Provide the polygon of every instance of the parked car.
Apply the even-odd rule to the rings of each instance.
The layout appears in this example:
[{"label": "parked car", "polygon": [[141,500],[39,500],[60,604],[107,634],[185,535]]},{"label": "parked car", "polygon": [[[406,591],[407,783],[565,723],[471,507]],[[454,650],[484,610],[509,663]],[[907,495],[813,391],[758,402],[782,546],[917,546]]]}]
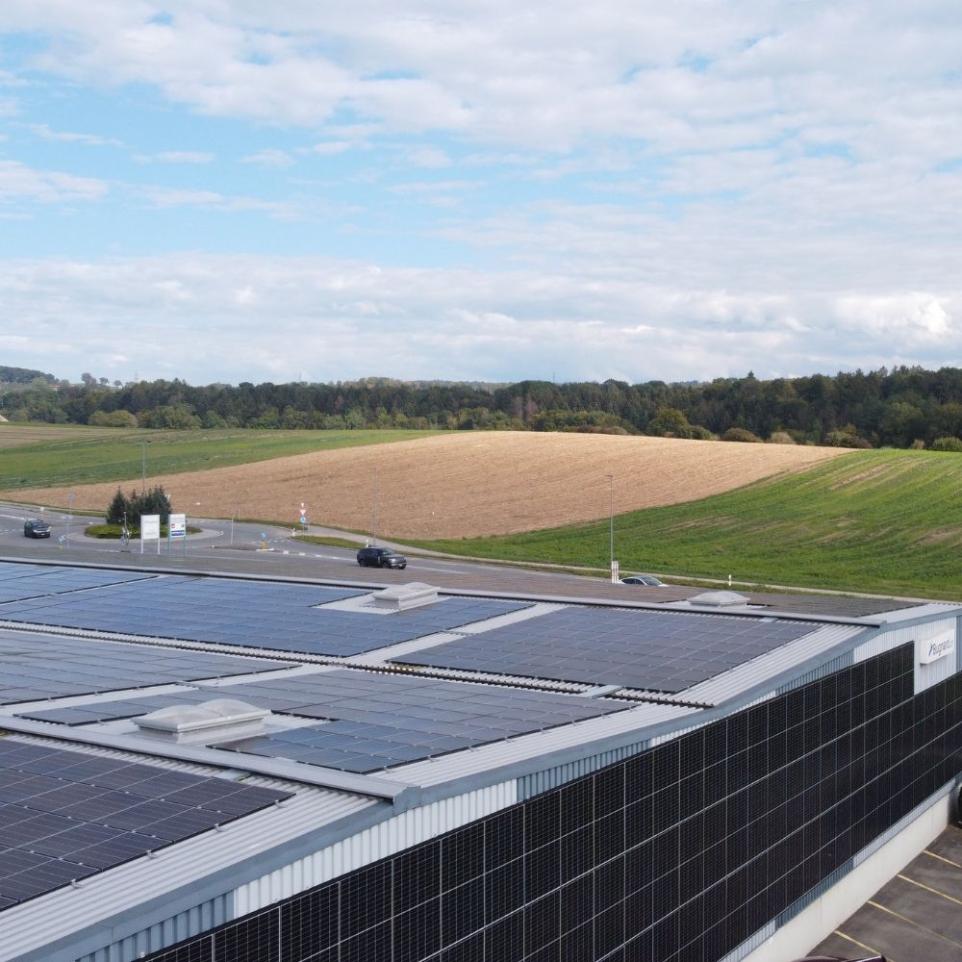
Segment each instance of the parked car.
[{"label": "parked car", "polygon": [[664,584],[655,576],[647,574],[638,574],[640,575],[629,576],[621,579],[621,584],[651,587],[658,587]]},{"label": "parked car", "polygon": [[356,557],[358,565],[382,568],[389,568],[402,570],[406,568],[407,562],[406,557],[388,548],[368,546],[360,549],[357,553]]},{"label": "parked car", "polygon": [[31,519],[24,522],[24,536],[30,538],[49,538],[51,535],[51,529],[49,524],[45,521],[41,519]]}]

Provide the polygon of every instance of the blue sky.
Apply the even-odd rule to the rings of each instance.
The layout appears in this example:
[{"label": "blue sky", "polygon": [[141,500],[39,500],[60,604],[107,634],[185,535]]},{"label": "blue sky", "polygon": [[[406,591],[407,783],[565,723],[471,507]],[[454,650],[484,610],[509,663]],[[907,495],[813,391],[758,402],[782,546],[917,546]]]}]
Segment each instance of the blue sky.
[{"label": "blue sky", "polygon": [[114,379],[180,376],[192,382],[352,378],[366,375],[456,379],[695,379],[746,373],[771,376],[905,363],[962,364],[959,201],[962,197],[962,17],[949,2],[718,2],[714,0],[484,3],[362,1],[332,12],[309,0],[289,0],[277,10],[254,0],[4,0],[0,19],[0,362],[42,368],[75,380],[83,370]]}]

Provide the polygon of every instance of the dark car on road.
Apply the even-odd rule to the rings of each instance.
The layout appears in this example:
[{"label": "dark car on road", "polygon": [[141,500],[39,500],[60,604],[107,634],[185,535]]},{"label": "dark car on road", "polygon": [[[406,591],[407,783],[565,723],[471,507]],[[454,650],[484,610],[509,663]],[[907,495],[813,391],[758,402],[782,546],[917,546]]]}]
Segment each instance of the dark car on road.
[{"label": "dark car on road", "polygon": [[41,519],[29,519],[24,524],[24,536],[30,538],[49,538],[51,535],[50,525],[45,521]]},{"label": "dark car on road", "polygon": [[406,557],[388,548],[368,546],[360,549],[357,553],[357,563],[361,566],[366,566],[382,568],[389,568],[402,570],[406,568],[407,562]]},{"label": "dark car on road", "polygon": [[649,587],[658,587],[663,586],[663,582],[654,576],[647,574],[640,574],[627,577],[621,579],[621,583],[628,585],[644,586]]}]

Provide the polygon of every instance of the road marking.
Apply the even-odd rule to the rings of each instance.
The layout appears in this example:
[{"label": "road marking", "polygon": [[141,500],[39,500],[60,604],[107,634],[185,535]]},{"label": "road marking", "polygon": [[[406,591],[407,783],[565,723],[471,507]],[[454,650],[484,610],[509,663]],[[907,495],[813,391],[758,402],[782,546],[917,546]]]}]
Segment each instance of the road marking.
[{"label": "road marking", "polygon": [[897,877],[926,891],[930,892],[958,905],[962,906],[962,901],[936,889],[908,877],[902,874],[898,874]]},{"label": "road marking", "polygon": [[[873,947],[861,942],[853,937],[848,935],[840,930],[835,930],[834,934],[847,941],[875,955],[882,955],[879,949]],[[890,956],[885,956],[888,962],[897,962]]]},{"label": "road marking", "polygon": [[962,864],[958,863],[929,850],[924,850],[924,854],[957,868],[962,869]]},{"label": "road marking", "polygon": [[878,909],[912,926],[930,934],[939,939],[962,949],[962,944],[961,944],[941,933],[936,932],[893,910],[888,908],[873,900],[869,900],[866,904]]}]

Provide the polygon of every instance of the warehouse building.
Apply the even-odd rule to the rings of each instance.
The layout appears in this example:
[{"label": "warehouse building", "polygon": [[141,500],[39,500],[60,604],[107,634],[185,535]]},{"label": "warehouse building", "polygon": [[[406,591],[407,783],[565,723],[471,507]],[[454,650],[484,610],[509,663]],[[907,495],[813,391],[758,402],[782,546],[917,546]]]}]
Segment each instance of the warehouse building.
[{"label": "warehouse building", "polygon": [[0,562],[0,960],[24,962],[551,962],[757,962],[801,956],[893,871],[944,825],[962,766],[962,703],[957,606],[838,598],[766,599],[714,592],[662,603],[604,602],[441,593],[420,584],[397,589]]}]

